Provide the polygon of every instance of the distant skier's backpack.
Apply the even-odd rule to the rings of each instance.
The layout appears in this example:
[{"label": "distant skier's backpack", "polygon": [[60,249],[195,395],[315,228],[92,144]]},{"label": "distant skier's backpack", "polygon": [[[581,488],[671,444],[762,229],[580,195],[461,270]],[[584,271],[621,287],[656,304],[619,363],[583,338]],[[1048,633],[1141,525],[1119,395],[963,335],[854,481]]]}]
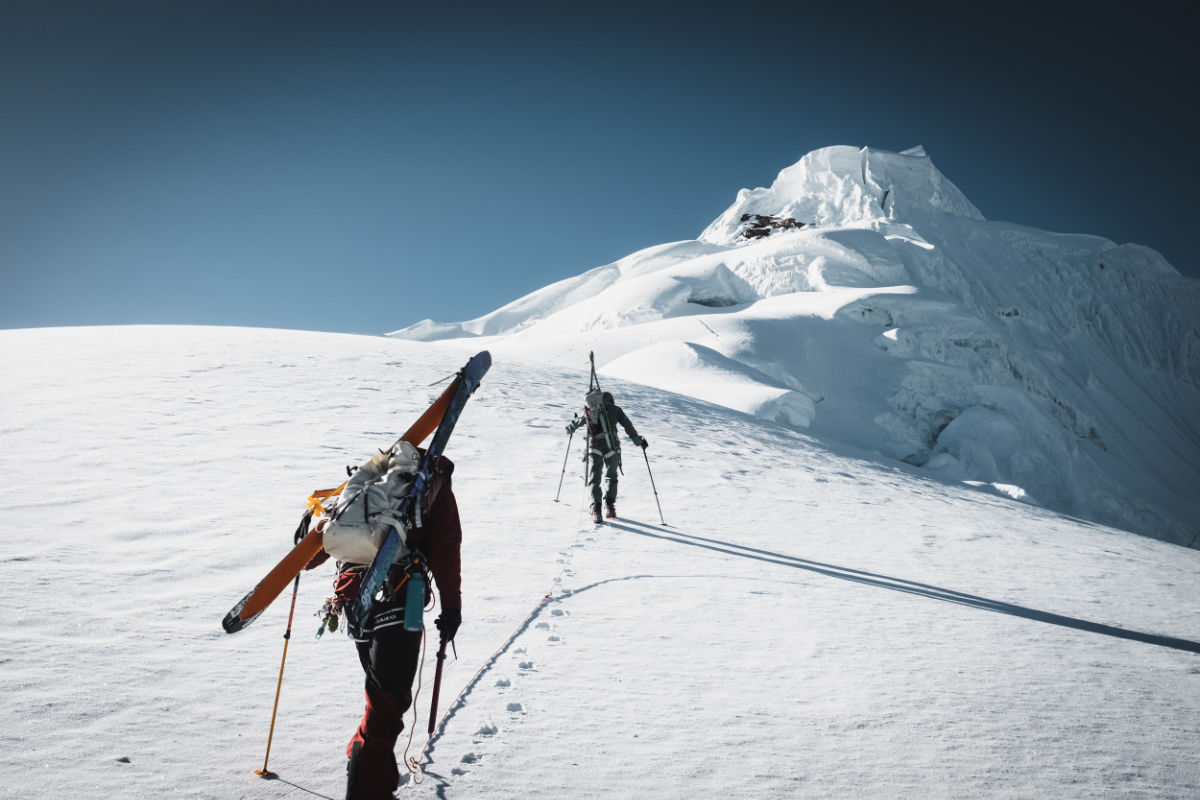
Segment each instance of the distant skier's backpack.
[{"label": "distant skier's backpack", "polygon": [[589,426],[594,430],[602,430],[605,423],[604,414],[603,394],[598,388],[589,392],[585,398],[585,412]]},{"label": "distant skier's backpack", "polygon": [[[357,470],[346,484],[330,523],[324,532],[323,547],[328,554],[343,563],[371,564],[389,528],[396,527],[403,543],[406,533],[403,522],[399,518],[399,506],[410,490],[420,463],[420,454],[412,444],[402,441],[394,450],[376,455]],[[407,546],[402,545],[396,557],[397,561],[408,554]]]},{"label": "distant skier's backpack", "polygon": [[614,453],[620,455],[620,444],[608,412],[608,407],[612,402],[612,395],[597,388],[589,391],[585,398],[585,414],[592,445],[592,452],[597,453],[607,458]]}]

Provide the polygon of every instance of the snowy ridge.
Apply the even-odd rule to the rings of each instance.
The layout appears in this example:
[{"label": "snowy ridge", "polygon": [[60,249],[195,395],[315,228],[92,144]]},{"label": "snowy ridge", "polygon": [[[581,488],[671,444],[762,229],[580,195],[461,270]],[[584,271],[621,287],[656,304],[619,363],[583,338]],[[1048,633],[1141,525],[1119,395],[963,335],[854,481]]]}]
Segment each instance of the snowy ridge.
[{"label": "snowy ridge", "polygon": [[987,220],[918,147],[900,154],[854,147],[830,147],[807,154],[766,188],[748,189],[695,240],[660,245],[547,287],[476,320],[448,325],[426,321],[390,335],[406,339],[489,336],[489,347],[509,356],[575,367],[593,350],[604,373],[697,397],[921,467],[948,479],[1018,487],[1025,501],[1187,545],[1200,535],[1200,378],[1200,282],[1184,278],[1150,248]]}]

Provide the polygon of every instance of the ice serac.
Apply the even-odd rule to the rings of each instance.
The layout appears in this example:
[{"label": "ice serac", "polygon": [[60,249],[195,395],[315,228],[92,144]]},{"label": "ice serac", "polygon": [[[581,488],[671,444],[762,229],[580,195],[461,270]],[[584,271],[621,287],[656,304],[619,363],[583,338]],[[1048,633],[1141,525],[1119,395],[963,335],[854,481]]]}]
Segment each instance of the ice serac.
[{"label": "ice serac", "polygon": [[675,391],[906,463],[942,479],[968,482],[1056,510],[1186,545],[1200,543],[1200,281],[1184,278],[1153,249],[1087,235],[1054,233],[986,218],[918,147],[899,153],[839,145],[814,151],[780,172],[771,186],[746,190],[694,240],[658,245],[536,291],[474,321],[444,324],[425,321],[393,334],[410,338],[489,337],[489,347],[500,355],[578,367],[593,350],[602,374]]},{"label": "ice serac", "polygon": [[723,245],[736,244],[756,216],[795,220],[809,225],[869,227],[889,222],[912,223],[924,221],[932,213],[952,214],[983,221],[982,214],[933,164],[922,148],[913,148],[900,154],[866,148],[836,146],[814,151],[781,172],[770,187],[741,190],[735,202],[700,235],[700,240]]}]

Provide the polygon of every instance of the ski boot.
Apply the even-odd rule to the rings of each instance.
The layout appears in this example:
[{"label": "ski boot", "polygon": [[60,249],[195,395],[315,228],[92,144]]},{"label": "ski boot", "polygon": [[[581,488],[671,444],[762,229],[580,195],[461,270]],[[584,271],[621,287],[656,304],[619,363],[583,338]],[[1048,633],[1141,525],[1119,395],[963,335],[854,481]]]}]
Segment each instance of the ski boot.
[{"label": "ski boot", "polygon": [[605,517],[611,519],[616,518],[615,506],[613,501],[605,501]]},{"label": "ski boot", "polygon": [[599,503],[593,503],[591,506],[591,511],[594,524],[598,525],[603,523],[600,507]]}]

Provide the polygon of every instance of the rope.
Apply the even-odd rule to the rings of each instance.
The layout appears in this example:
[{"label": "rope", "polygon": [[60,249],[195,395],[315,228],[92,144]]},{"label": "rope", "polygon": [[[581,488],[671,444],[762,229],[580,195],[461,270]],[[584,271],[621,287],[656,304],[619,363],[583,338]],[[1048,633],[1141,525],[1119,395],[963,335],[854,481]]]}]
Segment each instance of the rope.
[{"label": "rope", "polygon": [[416,689],[413,694],[411,706],[413,713],[413,720],[408,739],[402,759],[407,769],[413,777],[413,783],[419,785],[423,782],[424,776],[421,760],[424,756],[425,746],[421,750],[420,758],[408,755],[412,745],[418,720],[418,702],[422,685],[427,639],[425,626],[422,627],[421,652],[416,683]]},{"label": "rope", "polygon": [[[413,742],[418,720],[418,702],[423,682],[423,675],[428,637],[427,636],[427,626],[422,627],[421,653],[416,680],[416,689],[413,694],[411,706],[413,713],[413,719],[408,739],[402,759],[407,769],[413,776],[413,783],[418,786],[424,781],[424,775],[421,759],[423,758],[430,739],[427,740],[421,751],[421,758],[409,754]],[[436,606],[432,601],[422,610],[426,613],[430,612]],[[406,574],[405,581],[409,578]]]}]

